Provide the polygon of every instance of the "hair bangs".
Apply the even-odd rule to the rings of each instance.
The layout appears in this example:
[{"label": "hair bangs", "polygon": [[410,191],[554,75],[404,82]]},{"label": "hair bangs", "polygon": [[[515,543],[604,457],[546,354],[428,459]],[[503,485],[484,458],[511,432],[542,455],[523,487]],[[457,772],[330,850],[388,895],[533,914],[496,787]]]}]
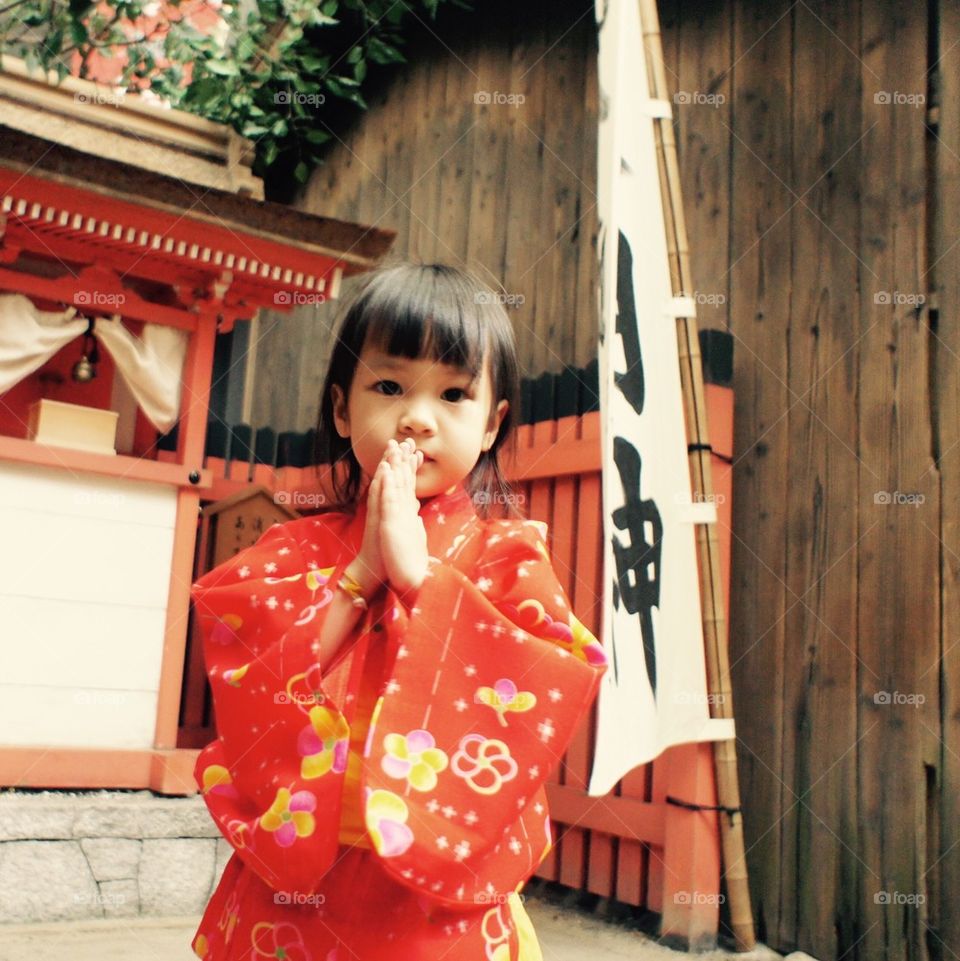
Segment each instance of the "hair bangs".
[{"label": "hair bangs", "polygon": [[480,309],[471,310],[465,291],[459,290],[458,277],[433,269],[427,269],[418,277],[395,277],[388,286],[387,282],[371,285],[362,310],[366,331],[365,343],[390,355],[414,359],[427,359],[466,370],[474,379],[480,375],[488,344]]}]

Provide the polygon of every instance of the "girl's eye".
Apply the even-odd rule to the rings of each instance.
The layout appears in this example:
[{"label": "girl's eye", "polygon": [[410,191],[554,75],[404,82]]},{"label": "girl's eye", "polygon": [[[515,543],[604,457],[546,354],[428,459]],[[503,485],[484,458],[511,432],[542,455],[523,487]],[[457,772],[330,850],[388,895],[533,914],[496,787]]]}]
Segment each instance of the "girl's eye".
[{"label": "girl's eye", "polygon": [[466,392],[463,388],[449,388],[444,393],[445,397],[451,393],[461,395],[454,398],[446,398],[451,401],[456,402],[467,397],[468,396]]},{"label": "girl's eye", "polygon": [[[390,396],[395,396],[399,391],[399,386],[396,382],[387,380],[382,380],[373,385],[373,389],[378,392],[384,393],[385,392]],[[377,389],[383,386],[390,388],[388,391],[381,391]]]}]

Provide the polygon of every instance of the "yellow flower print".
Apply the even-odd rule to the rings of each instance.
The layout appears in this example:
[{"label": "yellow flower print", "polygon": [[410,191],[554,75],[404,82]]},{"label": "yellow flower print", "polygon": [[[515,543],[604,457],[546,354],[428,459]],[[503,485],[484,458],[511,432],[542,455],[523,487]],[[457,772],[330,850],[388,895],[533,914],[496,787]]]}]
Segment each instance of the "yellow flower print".
[{"label": "yellow flower print", "polygon": [[383,741],[387,754],[382,758],[381,765],[384,771],[392,777],[406,780],[411,787],[419,791],[430,791],[437,785],[437,773],[444,770],[448,764],[447,754],[435,746],[435,739],[428,731],[418,729],[409,732],[406,736],[395,733],[387,734]]},{"label": "yellow flower print", "polygon": [[408,807],[402,798],[392,792],[382,789],[372,790],[368,788],[364,813],[367,830],[376,851],[382,857],[391,857],[400,855],[409,849],[413,841],[413,832],[406,824],[409,814]]},{"label": "yellow flower print", "polygon": [[205,768],[202,775],[202,794],[215,794],[230,797],[237,797],[238,793],[233,784],[232,778],[227,768],[217,764],[212,764]]},{"label": "yellow flower print", "polygon": [[349,744],[349,728],[342,715],[318,704],[309,711],[310,724],[303,728],[298,736],[297,749],[301,759],[301,776],[306,779],[321,777],[331,771],[338,774],[346,770]]},{"label": "yellow flower print", "polygon": [[250,664],[247,663],[238,668],[225,670],[222,673],[223,680],[228,684],[235,687],[240,687],[240,682],[249,670]]},{"label": "yellow flower print", "polygon": [[260,817],[260,826],[265,830],[273,833],[277,844],[286,848],[294,843],[298,837],[305,837],[314,833],[315,821],[312,811],[316,808],[316,796],[308,791],[299,791],[292,794],[287,788],[280,788],[270,809]]}]

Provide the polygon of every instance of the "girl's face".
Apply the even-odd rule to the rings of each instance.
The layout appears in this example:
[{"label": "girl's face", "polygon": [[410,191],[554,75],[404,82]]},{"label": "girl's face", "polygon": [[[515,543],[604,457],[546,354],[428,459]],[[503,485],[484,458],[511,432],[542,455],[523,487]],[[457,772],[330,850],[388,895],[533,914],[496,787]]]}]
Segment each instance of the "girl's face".
[{"label": "girl's face", "polygon": [[473,468],[482,452],[491,448],[509,404],[502,398],[491,415],[493,397],[487,361],[479,378],[471,385],[469,373],[456,367],[426,359],[411,359],[386,354],[366,344],[360,356],[346,403],[339,385],[332,388],[335,426],[341,438],[350,438],[352,448],[367,480],[373,475],[391,438],[401,442],[409,436],[425,456],[417,474],[416,495],[422,500],[447,491],[464,480]]}]

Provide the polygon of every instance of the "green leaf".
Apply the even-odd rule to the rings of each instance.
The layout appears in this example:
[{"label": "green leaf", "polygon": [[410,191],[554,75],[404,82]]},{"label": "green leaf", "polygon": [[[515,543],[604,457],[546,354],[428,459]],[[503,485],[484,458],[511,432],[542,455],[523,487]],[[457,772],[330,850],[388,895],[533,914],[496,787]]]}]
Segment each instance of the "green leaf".
[{"label": "green leaf", "polygon": [[308,53],[300,58],[300,63],[306,70],[316,73],[321,73],[327,70],[330,64],[330,57],[318,57]]},{"label": "green leaf", "polygon": [[368,44],[368,55],[369,59],[378,64],[399,63],[406,63],[406,59],[398,49],[377,37],[370,37]]},{"label": "green leaf", "polygon": [[254,38],[248,33],[242,34],[236,45],[235,54],[236,59],[242,62],[251,59],[254,55],[256,51],[256,44]]},{"label": "green leaf", "polygon": [[235,62],[226,60],[209,60],[203,62],[202,67],[209,73],[215,74],[219,76],[239,76],[239,67]]},{"label": "green leaf", "polygon": [[261,142],[263,146],[263,151],[262,156],[264,165],[268,167],[273,163],[278,153],[278,146],[275,140],[265,140]]},{"label": "green leaf", "polygon": [[331,139],[331,135],[325,131],[314,128],[311,128],[306,130],[304,135],[307,141],[316,145],[323,144]]},{"label": "green leaf", "polygon": [[306,163],[300,161],[296,166],[294,173],[296,180],[300,183],[306,183],[309,177],[310,170]]}]

